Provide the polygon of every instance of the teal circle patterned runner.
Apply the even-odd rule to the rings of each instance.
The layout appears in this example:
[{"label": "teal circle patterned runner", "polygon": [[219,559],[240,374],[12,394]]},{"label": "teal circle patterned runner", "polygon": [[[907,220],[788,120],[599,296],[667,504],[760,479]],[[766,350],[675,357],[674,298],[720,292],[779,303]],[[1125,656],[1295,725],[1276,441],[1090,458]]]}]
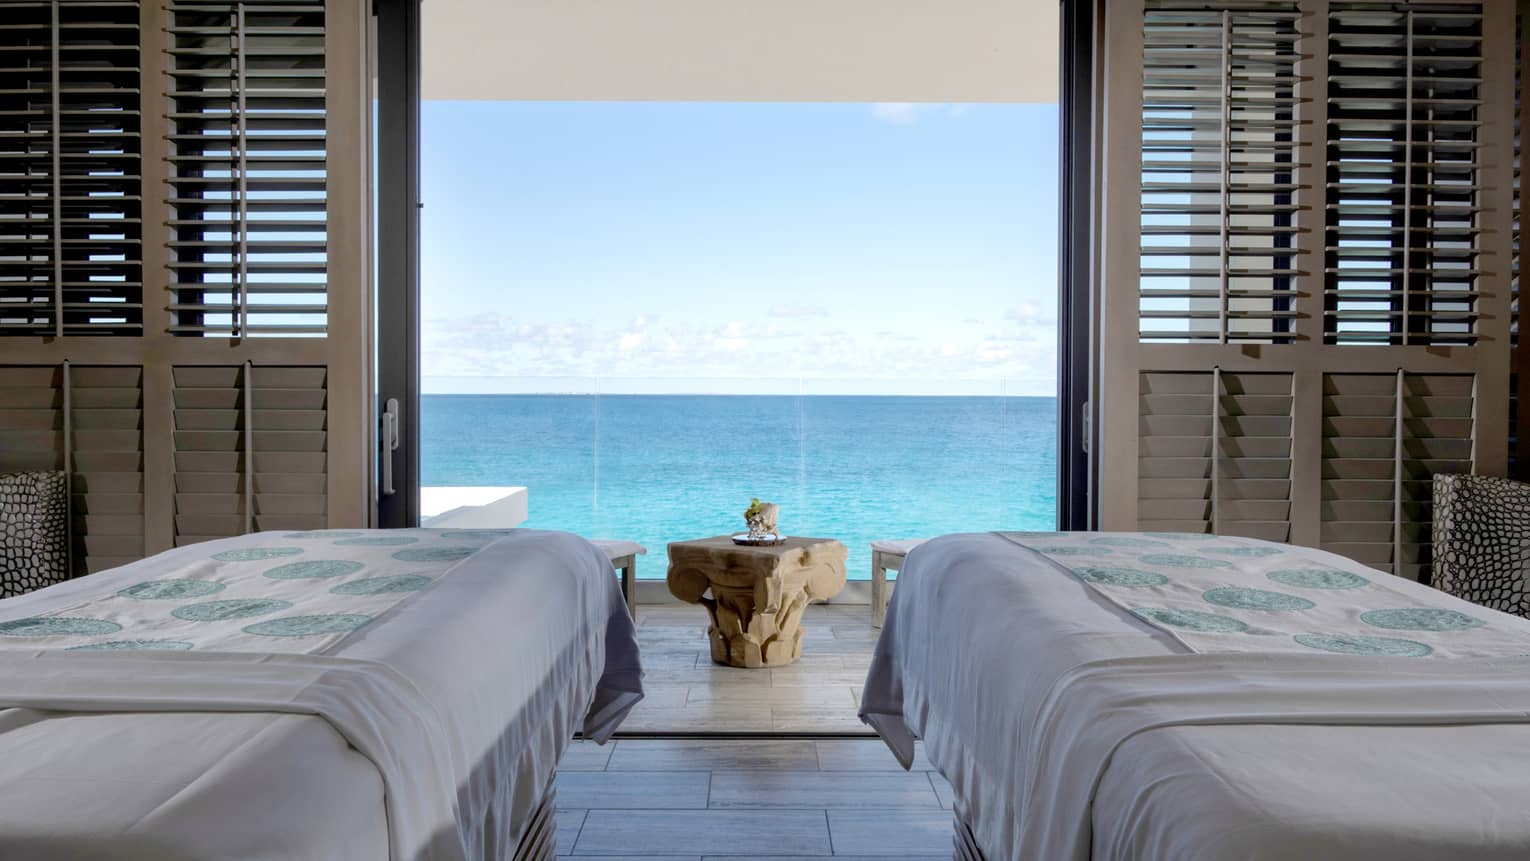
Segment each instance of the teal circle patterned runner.
[{"label": "teal circle patterned runner", "polygon": [[324,530],[289,533],[260,533],[178,549],[169,564],[161,556],[98,575],[102,590],[66,608],[36,616],[0,619],[0,648],[55,648],[73,651],[199,650],[301,653],[322,653],[365,628],[390,610],[427,590],[461,561],[514,531],[412,529],[408,530]]},{"label": "teal circle patterned runner", "polygon": [[1000,533],[1005,539],[1052,562],[1126,614],[1196,653],[1272,652],[1407,657],[1516,657],[1530,655],[1530,637],[1514,626],[1493,625],[1490,614],[1423,587],[1417,587],[1324,551],[1240,538],[1189,533]]}]

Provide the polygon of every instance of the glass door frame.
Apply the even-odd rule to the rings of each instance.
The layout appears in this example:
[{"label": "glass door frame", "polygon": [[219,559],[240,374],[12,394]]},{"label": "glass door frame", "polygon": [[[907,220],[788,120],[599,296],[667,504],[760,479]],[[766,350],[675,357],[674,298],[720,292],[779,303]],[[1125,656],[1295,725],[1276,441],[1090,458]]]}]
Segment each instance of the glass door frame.
[{"label": "glass door frame", "polygon": [[1098,37],[1097,21],[1104,0],[1060,0],[1059,149],[1059,186],[1057,434],[1058,453],[1057,527],[1061,532],[1094,529],[1098,519],[1098,481],[1092,452],[1097,451],[1098,431],[1096,400],[1091,394],[1097,390],[1096,340],[1097,320],[1092,307],[1096,281],[1094,252],[1096,203],[1094,178],[1096,111],[1095,90]]},{"label": "glass door frame", "polygon": [[382,528],[418,527],[420,519],[420,186],[420,0],[375,0],[376,34],[375,42],[377,171],[376,176],[377,224],[375,232],[377,276],[377,412],[380,420],[375,526]]}]

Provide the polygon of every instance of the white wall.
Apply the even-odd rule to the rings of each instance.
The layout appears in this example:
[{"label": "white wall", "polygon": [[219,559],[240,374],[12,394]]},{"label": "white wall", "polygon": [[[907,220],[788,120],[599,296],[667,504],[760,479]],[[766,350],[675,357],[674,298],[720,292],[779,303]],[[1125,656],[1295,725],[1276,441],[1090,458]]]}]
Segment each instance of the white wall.
[{"label": "white wall", "polygon": [[423,94],[426,99],[944,102],[1051,102],[1057,99],[1058,0],[427,0],[422,4]]}]

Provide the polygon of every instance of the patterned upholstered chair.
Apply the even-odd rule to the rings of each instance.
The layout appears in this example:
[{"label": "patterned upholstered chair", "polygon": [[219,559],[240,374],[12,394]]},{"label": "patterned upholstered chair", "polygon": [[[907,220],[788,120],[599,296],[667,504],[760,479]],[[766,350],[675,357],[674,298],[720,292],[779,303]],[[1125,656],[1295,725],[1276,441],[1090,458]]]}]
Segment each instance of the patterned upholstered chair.
[{"label": "patterned upholstered chair", "polygon": [[67,542],[67,487],[64,472],[0,473],[0,597],[12,597],[68,579]]},{"label": "patterned upholstered chair", "polygon": [[1435,475],[1433,482],[1433,553],[1432,584],[1443,591],[1484,606],[1530,618],[1530,485],[1502,478],[1470,475]]}]

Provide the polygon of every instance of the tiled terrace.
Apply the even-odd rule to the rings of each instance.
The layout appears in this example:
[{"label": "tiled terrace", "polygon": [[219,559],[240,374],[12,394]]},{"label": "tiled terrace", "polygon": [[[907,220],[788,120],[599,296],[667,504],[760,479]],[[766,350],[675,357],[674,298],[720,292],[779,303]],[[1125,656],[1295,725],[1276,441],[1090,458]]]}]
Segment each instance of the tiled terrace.
[{"label": "tiled terrace", "polygon": [[645,671],[645,698],[622,725],[622,733],[753,733],[870,734],[855,714],[878,630],[871,627],[867,605],[813,605],[806,610],[804,655],[798,663],[783,668],[743,669],[713,664],[705,635],[707,615],[699,605],[640,605],[638,616],[640,644]]},{"label": "tiled terrace", "polygon": [[606,861],[625,859],[649,861],[783,861],[786,857],[868,861],[893,857],[926,861],[952,858],[951,788],[919,754],[912,771],[904,772],[879,739],[622,739],[604,746],[576,741],[561,763],[557,786],[559,858],[606,856]]}]

